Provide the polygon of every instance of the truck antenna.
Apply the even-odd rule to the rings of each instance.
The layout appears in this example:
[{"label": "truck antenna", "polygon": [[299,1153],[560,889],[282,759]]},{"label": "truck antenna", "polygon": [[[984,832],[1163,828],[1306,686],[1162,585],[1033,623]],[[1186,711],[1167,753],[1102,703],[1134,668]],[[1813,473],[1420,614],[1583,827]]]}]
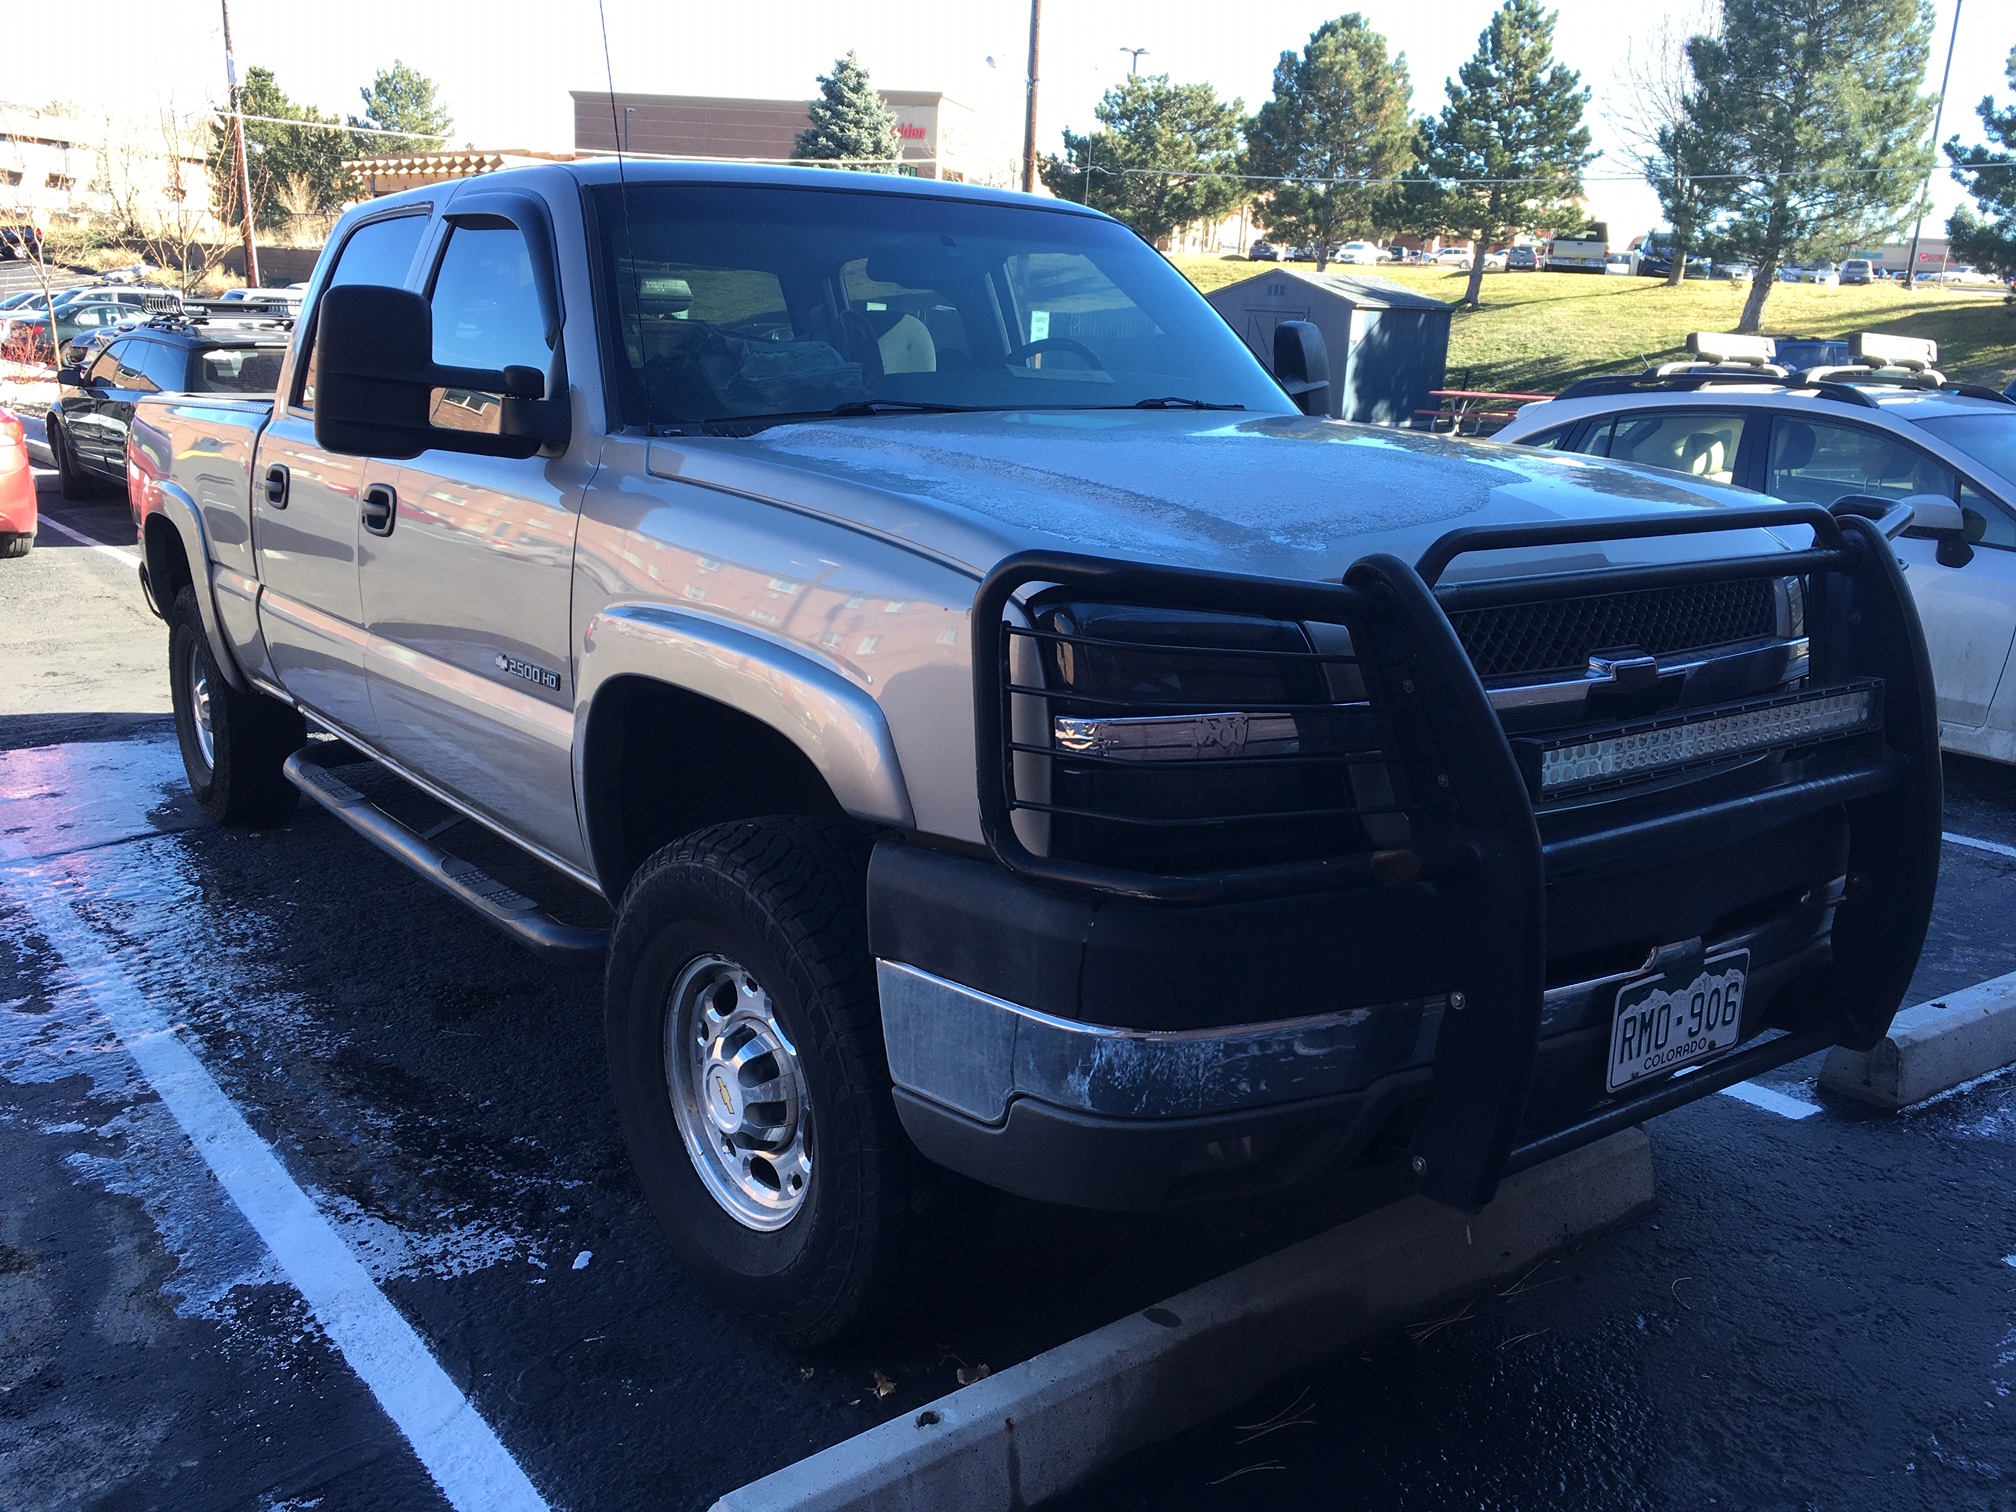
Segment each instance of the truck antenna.
[{"label": "truck antenna", "polygon": [[655,419],[651,384],[646,364],[640,277],[637,268],[632,230],[624,150],[628,123],[618,112],[615,93],[604,0],[596,0],[605,57],[605,72],[612,123],[612,133],[619,176],[619,192],[622,208],[624,257],[628,264],[632,288],[640,382],[644,395],[647,438],[655,430]]}]

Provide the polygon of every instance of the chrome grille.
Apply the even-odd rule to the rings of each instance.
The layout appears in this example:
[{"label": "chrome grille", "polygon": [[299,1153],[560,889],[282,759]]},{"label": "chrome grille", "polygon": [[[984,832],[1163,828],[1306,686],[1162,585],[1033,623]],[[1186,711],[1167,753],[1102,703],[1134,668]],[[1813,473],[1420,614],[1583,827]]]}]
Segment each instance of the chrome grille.
[{"label": "chrome grille", "polygon": [[1771,579],[1752,578],[1672,586],[1576,598],[1455,611],[1448,616],[1480,677],[1487,679],[1584,668],[1591,653],[1630,647],[1653,656],[1777,634],[1776,590]]}]

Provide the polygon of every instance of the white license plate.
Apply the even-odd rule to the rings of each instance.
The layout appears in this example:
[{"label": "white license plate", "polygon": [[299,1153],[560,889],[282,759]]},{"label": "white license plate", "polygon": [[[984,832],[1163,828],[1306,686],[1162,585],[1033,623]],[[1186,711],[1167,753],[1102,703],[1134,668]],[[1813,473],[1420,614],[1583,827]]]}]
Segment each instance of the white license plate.
[{"label": "white license plate", "polygon": [[1683,971],[1637,980],[1619,988],[1615,1004],[1606,1086],[1613,1093],[1639,1080],[1700,1062],[1734,1046],[1739,1039],[1750,952],[1740,951],[1707,960],[1698,972]]}]

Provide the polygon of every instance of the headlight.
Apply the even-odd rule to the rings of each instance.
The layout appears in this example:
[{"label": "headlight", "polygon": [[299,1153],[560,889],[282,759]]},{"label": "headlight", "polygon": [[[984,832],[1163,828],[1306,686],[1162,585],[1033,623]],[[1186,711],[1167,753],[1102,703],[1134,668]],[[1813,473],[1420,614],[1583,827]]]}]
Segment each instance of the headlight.
[{"label": "headlight", "polygon": [[1068,603],[1039,607],[1033,617],[1044,698],[1042,718],[1018,720],[1018,753],[1045,758],[1051,854],[1121,865],[1262,863],[1349,852],[1387,842],[1398,813],[1364,814],[1363,809],[1392,807],[1377,726],[1346,629],[1276,620],[1123,605]]}]

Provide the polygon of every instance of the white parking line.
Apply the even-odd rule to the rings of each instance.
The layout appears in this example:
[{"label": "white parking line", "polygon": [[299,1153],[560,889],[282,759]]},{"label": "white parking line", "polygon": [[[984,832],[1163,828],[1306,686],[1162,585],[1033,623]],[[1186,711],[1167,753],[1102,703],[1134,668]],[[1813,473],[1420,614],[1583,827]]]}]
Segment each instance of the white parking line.
[{"label": "white parking line", "polygon": [[1789,1096],[1772,1088],[1752,1082],[1745,1082],[1721,1089],[1721,1093],[1750,1105],[1792,1120],[1802,1120],[1823,1111],[1819,1105]]},{"label": "white parking line", "polygon": [[103,543],[44,514],[39,519],[39,527],[51,529],[81,545],[88,546],[119,561],[132,568],[139,568],[141,560],[137,552]]},{"label": "white parking line", "polygon": [[2016,847],[1950,832],[1942,832],[1942,838],[1945,842],[1997,855],[2011,859],[2016,859]]},{"label": "white parking line", "polygon": [[37,929],[92,1004],[104,1017],[166,1108],[279,1263],[330,1340],[395,1423],[449,1503],[461,1512],[547,1512],[547,1504],[500,1441],[268,1146],[253,1130],[171,1024],[106,953],[45,866],[22,864],[12,845],[0,846],[0,863],[11,863],[5,884],[27,908]]}]

